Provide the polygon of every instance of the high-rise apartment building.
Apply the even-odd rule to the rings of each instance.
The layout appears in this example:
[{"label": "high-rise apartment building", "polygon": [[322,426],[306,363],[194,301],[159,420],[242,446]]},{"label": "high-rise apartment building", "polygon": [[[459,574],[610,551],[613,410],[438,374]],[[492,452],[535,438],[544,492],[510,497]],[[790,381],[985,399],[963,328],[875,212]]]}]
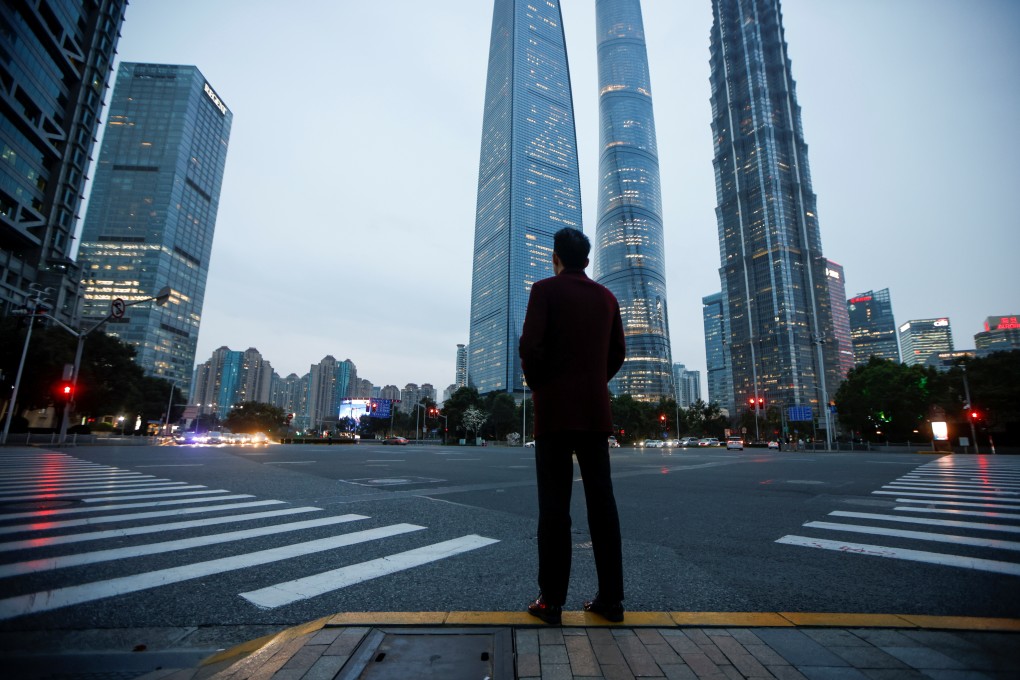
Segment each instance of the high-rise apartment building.
[{"label": "high-rise apartment building", "polygon": [[658,158],[649,73],[641,10],[639,0],[596,0],[599,83],[600,145],[598,212],[593,269],[594,279],[611,290],[619,301],[626,342],[626,361],[610,384],[610,392],[649,401],[672,394],[671,359],[666,298],[665,259]]},{"label": "high-rise apartment building", "polygon": [[675,399],[680,408],[687,408],[697,401],[701,399],[700,376],[700,371],[693,371],[687,370],[684,364],[673,363],[673,379],[676,392]]},{"label": "high-rise apartment building", "polygon": [[123,63],[119,67],[79,251],[84,291],[82,318],[93,323],[108,316],[113,298],[131,302],[147,298],[168,285],[175,292],[166,308],[148,302],[128,307],[126,315],[103,326],[105,331],[136,347],[138,363],[148,374],[177,380],[184,386],[191,380],[232,118],[232,113],[195,66]]},{"label": "high-rise apartment building", "polygon": [[482,130],[474,243],[467,381],[481,393],[521,391],[523,387],[518,346],[531,286],[535,281],[552,275],[552,237],[561,227],[581,228],[581,205],[571,88],[559,0],[495,0],[493,17]]},{"label": "high-rise apartment building", "polygon": [[880,290],[861,293],[847,301],[847,306],[855,364],[860,365],[867,364],[872,355],[883,359],[900,362],[900,354],[889,288]]},{"label": "high-rise apartment building", "polygon": [[823,427],[828,424],[828,409],[821,408],[833,395],[840,376],[826,269],[799,105],[785,42],[779,0],[713,0],[714,21],[711,33],[710,78],[717,199],[717,217],[721,256],[720,274],[729,322],[727,349],[731,361],[736,404],[744,404],[753,396],[779,407],[810,406]]},{"label": "high-rise apartment building", "polygon": [[832,314],[832,335],[835,345],[838,368],[838,381],[830,387],[830,394],[835,394],[841,382],[855,365],[850,320],[846,302],[845,274],[842,266],[827,259],[825,270],[828,284],[829,304]]},{"label": "high-rise apartment building", "polygon": [[317,364],[311,365],[308,377],[308,394],[306,404],[309,428],[316,430],[332,429],[338,419],[340,400],[351,396],[351,390],[356,387],[358,378],[356,367],[351,360],[338,361],[331,355],[327,355]]},{"label": "high-rise apartment building", "polygon": [[5,2],[0,5],[0,217],[0,315],[26,303],[32,285],[50,289],[43,297],[49,300],[53,315],[67,325],[77,325],[80,277],[77,264],[73,260],[73,241],[85,183],[127,0],[93,0],[89,2],[38,0],[31,2]]},{"label": "high-rise apartment building", "polygon": [[466,345],[458,343],[457,348],[455,370],[455,379],[454,383],[458,388],[467,386],[468,382],[468,358]]},{"label": "high-rise apartment building", "polygon": [[708,401],[718,403],[722,411],[729,415],[735,415],[733,383],[733,375],[726,344],[729,337],[729,325],[725,299],[721,292],[702,298],[703,310],[703,320],[706,354]]},{"label": "high-rise apartment building", "polygon": [[950,352],[954,351],[950,321],[947,317],[929,319],[911,320],[901,325],[898,330],[903,365],[925,365],[931,355],[943,352]]},{"label": "high-rise apartment building", "polygon": [[269,403],[272,392],[273,371],[271,366],[254,347],[243,351],[233,351],[224,346],[214,351],[209,360],[197,366],[189,404],[196,405],[198,414],[213,413],[224,419],[232,406],[249,401]]}]

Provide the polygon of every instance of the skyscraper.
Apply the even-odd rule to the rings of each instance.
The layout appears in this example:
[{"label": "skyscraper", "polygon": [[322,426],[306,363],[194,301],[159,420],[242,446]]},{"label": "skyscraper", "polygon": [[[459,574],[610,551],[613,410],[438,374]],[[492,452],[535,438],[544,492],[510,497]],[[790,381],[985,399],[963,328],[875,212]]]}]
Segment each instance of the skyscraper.
[{"label": "skyscraper", "polygon": [[119,68],[81,240],[80,257],[84,290],[83,318],[94,322],[108,316],[112,299],[141,300],[169,285],[175,292],[165,309],[148,302],[129,307],[125,316],[104,326],[105,331],[135,346],[138,363],[148,374],[178,380],[186,390],[192,375],[232,116],[231,112],[195,66],[122,63]]},{"label": "skyscraper", "polygon": [[270,402],[273,374],[272,365],[253,347],[242,352],[232,350],[224,346],[214,351],[210,359],[196,367],[195,378],[189,403],[196,406],[199,414],[214,413],[223,419],[227,416],[231,407],[247,401]]},{"label": "skyscraper", "polygon": [[0,205],[0,313],[5,314],[27,301],[31,284],[53,289],[47,294],[54,316],[67,325],[77,325],[80,277],[76,263],[72,259],[74,233],[105,94],[125,12],[127,0],[95,0],[91,2],[5,2],[0,5],[0,95]]},{"label": "skyscraper", "polygon": [[832,313],[832,319],[833,339],[835,343],[838,366],[838,379],[836,383],[830,386],[830,394],[834,394],[840,383],[855,364],[849,315],[846,303],[845,276],[843,267],[837,263],[827,259],[825,270],[828,285],[829,299],[829,307]]},{"label": "skyscraper", "polygon": [[467,349],[464,344],[457,344],[455,371],[455,379],[454,383],[458,388],[467,386],[468,382],[468,364]]},{"label": "skyscraper", "polygon": [[901,325],[898,330],[903,365],[925,365],[931,355],[943,352],[950,352],[954,351],[950,321],[947,317],[929,319],[911,320]]},{"label": "skyscraper", "polygon": [[658,156],[640,0],[596,0],[599,81],[600,145],[598,215],[593,269],[594,279],[612,291],[619,301],[626,340],[626,362],[609,385],[613,394],[628,394],[638,400],[653,400],[673,394],[666,294],[665,265]]},{"label": "skyscraper", "polygon": [[729,318],[728,341],[736,402],[743,405],[751,397],[762,397],[775,406],[811,406],[816,417],[829,411],[820,407],[833,395],[839,376],[827,278],[799,108],[785,42],[779,0],[713,0],[714,21],[711,36],[711,94],[717,198],[717,217],[721,256],[720,275]]},{"label": "skyscraper", "polygon": [[481,393],[521,391],[523,386],[518,354],[518,344],[531,287],[535,281],[550,276],[553,236],[561,227],[581,228],[581,205],[571,89],[559,0],[532,3],[525,0],[495,0],[488,67],[480,157],[474,245],[467,381]]},{"label": "skyscraper", "polygon": [[683,363],[673,363],[673,369],[674,383],[676,391],[675,399],[679,407],[685,409],[701,399],[700,378],[700,371],[688,371]]},{"label": "skyscraper", "polygon": [[855,363],[861,365],[868,363],[872,355],[883,359],[900,362],[900,353],[897,338],[895,321],[892,309],[889,288],[861,293],[847,301]]},{"label": "skyscraper", "polygon": [[721,292],[702,298],[703,310],[703,320],[706,354],[708,401],[718,403],[721,409],[728,415],[735,415],[733,376],[727,345],[729,334],[729,324],[725,306],[726,301]]}]

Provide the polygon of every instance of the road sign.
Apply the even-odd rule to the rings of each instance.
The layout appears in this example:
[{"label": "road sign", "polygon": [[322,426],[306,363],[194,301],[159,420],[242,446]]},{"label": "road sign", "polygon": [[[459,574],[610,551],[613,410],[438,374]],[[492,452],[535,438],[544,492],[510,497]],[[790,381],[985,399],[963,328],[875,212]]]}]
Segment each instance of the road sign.
[{"label": "road sign", "polygon": [[792,422],[799,421],[811,421],[813,418],[811,406],[795,406],[788,408],[788,420]]},{"label": "road sign", "polygon": [[120,298],[115,298],[111,303],[111,316],[114,318],[119,319],[123,317],[126,309],[126,305],[124,300]]}]

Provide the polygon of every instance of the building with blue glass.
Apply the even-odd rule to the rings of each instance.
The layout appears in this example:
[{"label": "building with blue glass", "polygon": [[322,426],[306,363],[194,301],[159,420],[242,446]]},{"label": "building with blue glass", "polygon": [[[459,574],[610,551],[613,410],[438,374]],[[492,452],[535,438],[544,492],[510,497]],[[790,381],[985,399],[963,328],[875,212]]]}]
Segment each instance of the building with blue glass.
[{"label": "building with blue glass", "polygon": [[136,347],[136,361],[150,375],[177,380],[186,393],[191,382],[232,115],[213,87],[195,66],[122,63],[118,71],[79,250],[84,292],[82,316],[86,324],[106,318],[113,298],[130,302],[146,299],[167,285],[175,291],[166,308],[145,302],[129,307],[123,318],[111,320],[103,329]]},{"label": "building with blue glass", "polygon": [[80,275],[73,259],[74,236],[102,108],[128,0],[39,0],[32,2],[0,2],[0,186],[0,314],[22,307],[32,294],[30,288],[49,289],[44,296],[53,315],[66,325],[77,325]]},{"label": "building with blue glass", "polygon": [[593,272],[595,280],[610,289],[619,300],[627,347],[624,365],[609,385],[612,394],[627,394],[638,400],[654,401],[674,394],[666,298],[665,260],[658,157],[646,47],[639,0],[600,0],[596,1],[599,86],[600,146],[598,212]]},{"label": "building with blue glass", "polygon": [[729,325],[725,299],[721,292],[702,298],[703,310],[703,323],[706,354],[708,403],[718,403],[721,409],[727,415],[735,415],[733,383],[733,375],[729,360],[729,353],[726,348],[729,335]]},{"label": "building with blue glass", "polygon": [[532,283],[553,274],[551,259],[554,233],[563,227],[582,228],[581,203],[571,88],[559,0],[532,3],[525,0],[496,0],[494,5],[482,133],[474,241],[468,357],[468,383],[482,393],[523,391],[523,380],[518,354],[518,344]]},{"label": "building with blue glass", "polygon": [[823,408],[840,383],[838,345],[833,334],[832,305],[800,112],[785,41],[779,0],[713,0],[714,19],[710,42],[712,126],[717,197],[717,220],[721,258],[720,275],[728,322],[727,350],[732,371],[735,404],[747,404],[752,397],[778,407],[810,406],[821,427],[828,425],[828,409]]},{"label": "building with blue glass", "polygon": [[900,354],[897,336],[897,329],[891,303],[891,296],[888,288],[880,290],[863,292],[847,301],[847,306],[854,359],[856,365],[867,364],[872,356],[900,363]]}]

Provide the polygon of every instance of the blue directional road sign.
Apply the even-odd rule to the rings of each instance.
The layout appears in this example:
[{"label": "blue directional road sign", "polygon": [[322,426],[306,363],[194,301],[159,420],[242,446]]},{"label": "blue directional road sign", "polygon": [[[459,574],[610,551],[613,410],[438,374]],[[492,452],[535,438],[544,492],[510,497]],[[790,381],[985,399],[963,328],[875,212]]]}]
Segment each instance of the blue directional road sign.
[{"label": "blue directional road sign", "polygon": [[811,406],[795,406],[788,408],[788,420],[792,422],[799,421],[811,421],[813,418]]}]

